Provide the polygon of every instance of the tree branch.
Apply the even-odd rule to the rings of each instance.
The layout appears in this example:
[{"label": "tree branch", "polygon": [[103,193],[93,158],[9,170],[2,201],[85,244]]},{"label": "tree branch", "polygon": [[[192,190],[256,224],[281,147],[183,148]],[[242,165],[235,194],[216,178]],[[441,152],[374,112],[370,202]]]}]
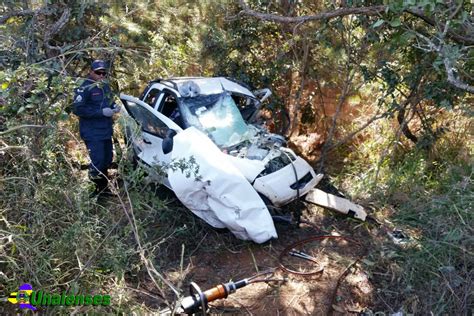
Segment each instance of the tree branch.
[{"label": "tree branch", "polygon": [[55,22],[52,26],[45,34],[43,38],[44,43],[45,47],[49,50],[57,50],[61,49],[59,47],[51,46],[49,43],[53,36],[60,32],[64,27],[69,20],[71,9],[66,7],[58,21]]},{"label": "tree branch", "polygon": [[241,0],[240,3],[243,9],[238,15],[246,15],[251,16],[257,18],[261,20],[287,24],[292,23],[304,23],[312,21],[326,20],[331,19],[337,17],[349,15],[378,15],[384,12],[388,7],[384,5],[381,5],[365,7],[343,8],[338,9],[330,11],[323,12],[312,15],[293,17],[289,17],[272,14],[261,13],[251,9]]},{"label": "tree branch", "polygon": [[[468,45],[474,45],[474,37],[472,36],[464,36],[457,33],[451,29],[447,32],[448,37],[458,43]],[[424,10],[414,9],[408,9],[410,10],[406,10],[406,12],[414,16],[419,18],[425,22],[426,23],[432,26],[436,26],[437,24],[436,20],[433,18],[425,15],[423,11]],[[466,29],[466,34],[471,34],[473,33],[467,30]],[[443,29],[445,26],[443,23],[441,26]]]},{"label": "tree branch", "polygon": [[349,94],[355,72],[351,72],[348,66],[348,71],[344,85],[343,89],[339,98],[338,103],[336,107],[336,111],[333,117],[332,124],[327,137],[321,153],[321,159],[320,157],[318,172],[322,172],[323,171],[326,155],[331,147],[331,142],[336,130],[337,125],[337,121],[341,112],[343,106],[348,94]]},{"label": "tree branch", "polygon": [[303,49],[303,58],[301,62],[300,77],[301,75],[300,86],[298,92],[296,93],[293,110],[292,120],[290,121],[290,125],[289,136],[294,134],[299,135],[299,125],[296,123],[301,121],[301,113],[300,109],[301,105],[301,99],[303,92],[304,87],[306,78],[309,50],[309,43],[305,43]]},{"label": "tree branch", "polygon": [[0,132],[0,136],[3,135],[7,134],[19,129],[26,128],[40,128],[40,129],[44,128],[48,128],[50,126],[38,125],[20,125],[10,128],[9,130],[3,131]]},{"label": "tree branch", "polygon": [[3,152],[9,150],[29,150],[29,148],[24,146],[5,146],[7,147],[2,147],[0,148],[0,152]]},{"label": "tree branch", "polygon": [[[287,24],[296,23],[304,23],[314,21],[328,20],[336,17],[340,17],[350,15],[364,15],[369,16],[376,15],[380,15],[386,12],[390,8],[386,5],[380,5],[363,7],[341,8],[329,11],[322,12],[312,15],[291,17],[274,14],[261,13],[251,9],[247,6],[243,0],[240,0],[240,4],[243,10],[238,15],[245,15],[254,17],[261,20]],[[423,21],[432,26],[439,24],[435,19],[424,14],[424,10],[413,8],[404,10],[408,13],[423,20]],[[461,35],[450,29],[448,32],[448,36],[455,41],[466,45],[470,45],[474,44],[474,37],[467,35],[468,36]],[[465,34],[472,34],[468,28],[465,28]],[[444,27],[443,22],[440,26]]]},{"label": "tree branch", "polygon": [[338,147],[343,144],[347,142],[353,138],[359,133],[368,127],[374,122],[378,120],[389,116],[393,113],[389,110],[381,114],[377,114],[373,116],[368,120],[361,126],[356,130],[343,137],[343,138],[336,143],[332,145],[328,148],[327,152],[330,152]]},{"label": "tree branch", "polygon": [[451,63],[451,61],[448,57],[444,57],[444,59],[443,60],[447,75],[447,79],[449,83],[458,88],[469,92],[474,94],[474,87],[463,82],[456,78],[454,74],[454,70],[455,70]]},{"label": "tree branch", "polygon": [[[388,6],[382,5],[365,7],[347,8],[342,8],[330,11],[322,12],[314,15],[294,17],[289,17],[272,14],[261,13],[253,10],[248,7],[243,0],[240,0],[240,4],[243,9],[239,14],[251,16],[261,20],[279,23],[297,23],[299,24],[311,21],[327,20],[332,18],[349,15],[355,15],[359,14],[366,15],[378,15],[386,11]],[[444,56],[444,63],[448,78],[448,82],[456,87],[472,93],[474,93],[474,87],[462,82],[455,77],[454,73],[454,69],[449,58]],[[443,35],[447,35],[452,39],[459,42],[471,44],[474,44],[474,37],[465,37],[453,32],[449,27],[449,21],[442,25],[444,31]],[[423,11],[416,9],[408,9],[405,11],[420,18],[429,24],[435,26],[437,22],[432,18],[424,15]],[[434,50],[443,55],[442,48],[436,45],[430,40],[423,36],[423,38],[429,45],[428,50]],[[457,8],[452,15],[457,14],[459,8]]]},{"label": "tree branch", "polygon": [[52,12],[49,8],[45,7],[40,9],[34,10],[28,9],[30,10],[12,11],[8,12],[2,16],[0,18],[0,25],[1,25],[7,22],[9,18],[14,17],[19,17],[30,16],[38,14],[52,14]]},{"label": "tree branch", "polygon": [[[419,45],[418,48],[428,52],[434,52],[438,54],[443,60],[447,76],[447,81],[454,86],[458,88],[469,92],[474,94],[474,86],[465,83],[460,80],[456,77],[454,73],[456,69],[454,67],[451,60],[446,48],[446,45],[443,38],[440,39],[441,43],[435,44],[433,41],[422,34],[417,32],[415,32],[418,38],[422,39],[425,43],[425,47]],[[446,23],[445,29],[446,33],[449,33],[448,26],[449,28],[449,23]]]}]

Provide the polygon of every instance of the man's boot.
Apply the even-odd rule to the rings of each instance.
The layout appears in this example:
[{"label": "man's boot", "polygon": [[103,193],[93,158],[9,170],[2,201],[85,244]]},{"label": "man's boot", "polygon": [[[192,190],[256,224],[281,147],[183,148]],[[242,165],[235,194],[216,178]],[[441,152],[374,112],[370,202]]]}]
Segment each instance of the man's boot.
[{"label": "man's boot", "polygon": [[107,197],[114,196],[108,187],[108,180],[107,173],[105,172],[99,175],[98,187],[99,189],[99,196],[103,197]]},{"label": "man's boot", "polygon": [[90,194],[90,198],[92,198],[96,197],[100,194],[101,190],[102,185],[103,187],[102,180],[99,176],[91,176],[90,179],[94,184],[94,191]]}]

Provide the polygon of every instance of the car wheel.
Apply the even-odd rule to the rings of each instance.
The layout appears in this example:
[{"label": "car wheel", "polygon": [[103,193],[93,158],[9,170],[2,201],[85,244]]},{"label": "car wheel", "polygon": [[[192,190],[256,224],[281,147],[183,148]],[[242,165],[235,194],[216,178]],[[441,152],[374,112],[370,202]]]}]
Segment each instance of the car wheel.
[{"label": "car wheel", "polygon": [[264,195],[258,192],[257,192],[260,197],[266,206],[269,211],[271,215],[280,215],[284,213],[284,211],[280,208],[273,205],[269,198],[268,198]]}]

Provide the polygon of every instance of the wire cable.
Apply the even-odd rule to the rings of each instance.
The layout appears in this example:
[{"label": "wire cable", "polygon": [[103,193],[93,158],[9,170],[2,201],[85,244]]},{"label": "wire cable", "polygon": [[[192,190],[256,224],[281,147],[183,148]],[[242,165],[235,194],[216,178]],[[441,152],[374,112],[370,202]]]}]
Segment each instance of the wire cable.
[{"label": "wire cable", "polygon": [[[297,172],[293,161],[289,155],[285,150],[281,150],[287,157],[289,160],[293,170],[295,178],[296,184],[297,197],[297,201],[300,201],[300,197],[299,182]],[[295,217],[296,225],[299,226],[301,219],[301,215],[299,211],[298,212]]]},{"label": "wire cable", "polygon": [[[294,250],[310,242],[331,239],[336,239],[345,240],[360,246],[360,243],[348,237],[343,236],[323,235],[321,236],[315,236],[301,240],[291,244],[284,249],[280,254],[278,258],[279,268],[288,273],[298,275],[305,276],[309,276],[317,274],[323,272],[324,268],[319,266],[318,262],[315,258]],[[308,272],[296,271],[286,266],[283,262],[284,257],[291,253],[302,259],[310,261],[318,265],[318,269]]]}]

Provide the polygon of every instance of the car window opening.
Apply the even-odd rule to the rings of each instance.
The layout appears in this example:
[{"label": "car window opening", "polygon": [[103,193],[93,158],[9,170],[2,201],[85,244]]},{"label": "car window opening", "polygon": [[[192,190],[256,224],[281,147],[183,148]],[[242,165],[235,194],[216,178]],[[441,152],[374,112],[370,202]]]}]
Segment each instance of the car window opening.
[{"label": "car window opening", "polygon": [[161,107],[160,112],[164,115],[169,118],[175,123],[182,128],[184,128],[183,120],[180,114],[177,101],[174,95],[168,94],[170,93],[165,93]]},{"label": "car window opening", "polygon": [[167,125],[160,120],[149,111],[145,108],[140,106],[136,103],[128,101],[125,101],[124,104],[127,111],[132,117],[140,126],[143,131],[152,134],[161,138],[164,138],[168,129]]},{"label": "car window opening", "polygon": [[160,91],[157,89],[152,89],[148,94],[145,99],[144,102],[151,106],[153,108],[158,98],[159,94]]},{"label": "car window opening", "polygon": [[190,98],[181,98],[180,108],[183,119],[185,125],[193,126],[205,133],[221,148],[225,148],[233,146],[241,142],[246,139],[249,133],[249,129],[242,116],[233,98],[227,91],[223,93],[208,95],[202,95]]},{"label": "car window opening", "polygon": [[252,99],[248,97],[239,95],[232,94],[232,98],[236,104],[243,118],[247,123],[248,121],[256,110],[257,106],[255,100]]}]

